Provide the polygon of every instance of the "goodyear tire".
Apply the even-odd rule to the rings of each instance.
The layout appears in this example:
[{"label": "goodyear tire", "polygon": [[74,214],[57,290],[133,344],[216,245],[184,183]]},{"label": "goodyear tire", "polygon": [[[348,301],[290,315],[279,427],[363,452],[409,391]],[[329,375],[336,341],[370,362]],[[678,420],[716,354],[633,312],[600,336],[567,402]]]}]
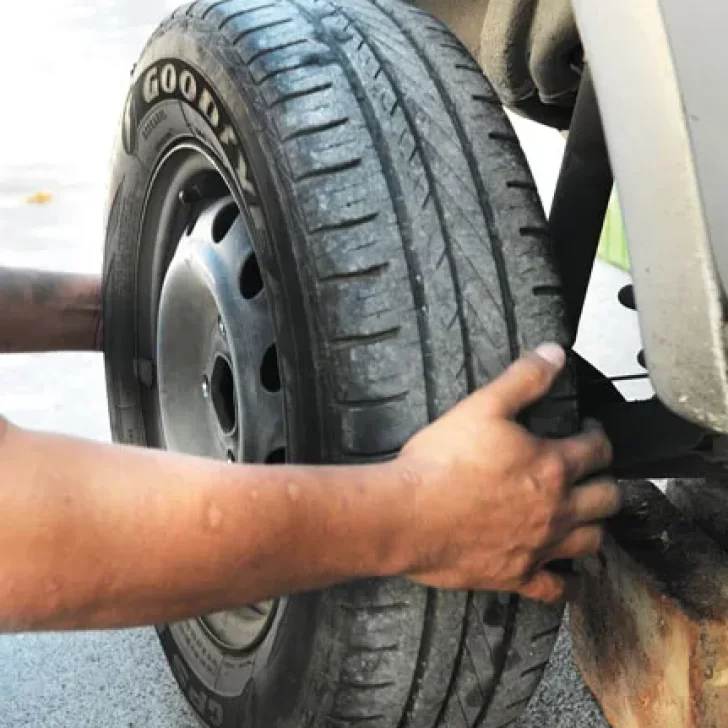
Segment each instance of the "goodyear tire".
[{"label": "goodyear tire", "polygon": [[[521,352],[545,340],[565,341],[564,308],[542,209],[518,140],[487,81],[462,45],[440,23],[415,8],[387,0],[223,0],[195,2],[173,13],[152,36],[135,69],[114,157],[105,252],[106,361],[113,432],[120,442],[181,449],[230,458],[338,463],[367,462],[393,457],[410,435],[504,369]],[[520,715],[539,681],[560,625],[561,610],[498,593],[448,593],[422,588],[405,580],[373,580],[279,601],[243,646],[229,635],[252,614],[221,619],[216,632],[202,619],[160,628],[161,642],[182,690],[205,724],[216,728],[362,726],[369,728],[494,727],[509,725]],[[241,356],[229,348],[229,370],[217,393],[274,375],[281,394],[276,404],[251,416],[283,423],[284,434],[260,436],[254,453],[233,438],[238,402],[216,410],[221,430],[210,429],[216,445],[202,446],[174,407],[202,408],[198,387],[189,388],[189,403],[169,398],[164,361],[182,360],[187,330],[175,328],[175,306],[192,316],[198,303],[194,287],[165,292],[179,247],[192,242],[217,261],[214,245],[229,246],[219,290],[229,330],[256,300],[259,329]],[[576,423],[569,398],[555,397],[529,412],[528,425],[543,435],[569,434]],[[195,348],[224,346],[216,333]],[[229,280],[240,281],[241,302],[230,291]],[[255,285],[242,281],[253,260]],[[276,356],[262,363],[274,340]]]}]

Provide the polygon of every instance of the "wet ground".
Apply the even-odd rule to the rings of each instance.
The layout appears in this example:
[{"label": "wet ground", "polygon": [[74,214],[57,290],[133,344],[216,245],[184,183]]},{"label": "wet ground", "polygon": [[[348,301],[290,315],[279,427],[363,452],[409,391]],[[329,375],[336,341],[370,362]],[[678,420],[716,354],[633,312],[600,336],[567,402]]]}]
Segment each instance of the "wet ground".
[{"label": "wet ground", "polygon": [[[62,270],[100,271],[107,160],[133,62],[157,21],[176,4],[162,0],[37,0],[4,5],[0,65],[4,69],[0,129],[0,264],[49,267]],[[0,637],[0,728],[188,728],[197,725],[176,691],[151,630],[97,634]],[[23,426],[54,430],[102,440],[109,438],[101,357],[93,355],[0,356],[0,411]],[[639,346],[635,319],[616,304],[616,292],[626,276],[606,266],[599,266],[587,310],[587,325],[581,348],[609,373],[635,372],[634,357]],[[576,728],[605,725],[571,663],[568,636],[563,634],[543,684],[520,728]],[[561,142],[556,134],[518,123],[543,194],[548,204],[558,166]],[[26,198],[39,192],[51,195],[46,205],[26,204]]]}]

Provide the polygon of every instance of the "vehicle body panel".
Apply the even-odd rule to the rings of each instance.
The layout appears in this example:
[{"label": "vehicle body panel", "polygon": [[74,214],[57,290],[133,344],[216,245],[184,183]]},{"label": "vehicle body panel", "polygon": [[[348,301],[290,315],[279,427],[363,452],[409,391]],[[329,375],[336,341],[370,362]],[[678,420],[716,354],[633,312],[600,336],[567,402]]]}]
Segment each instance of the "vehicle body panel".
[{"label": "vehicle body panel", "polygon": [[724,241],[728,212],[716,199],[723,193],[728,172],[728,151],[716,142],[716,129],[728,110],[721,94],[700,89],[716,56],[723,55],[723,29],[728,18],[728,6],[707,0],[684,4],[677,0],[612,0],[608,3],[574,0],[574,8],[592,72],[616,184],[622,204],[646,358],[655,390],[666,405],[683,416],[719,431],[728,432],[728,382],[724,330],[723,297],[715,260],[728,256]]}]

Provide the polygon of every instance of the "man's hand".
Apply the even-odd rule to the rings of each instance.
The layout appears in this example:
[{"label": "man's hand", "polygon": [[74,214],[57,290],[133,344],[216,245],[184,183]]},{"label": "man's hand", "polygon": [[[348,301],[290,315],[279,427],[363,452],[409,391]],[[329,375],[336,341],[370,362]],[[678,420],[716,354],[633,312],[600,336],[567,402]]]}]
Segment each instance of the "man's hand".
[{"label": "man's hand", "polygon": [[545,568],[550,561],[582,557],[600,550],[603,533],[599,522],[615,514],[621,506],[618,488],[606,476],[572,488],[590,474],[605,469],[611,461],[611,446],[602,432],[592,432],[568,439],[548,441],[535,438],[513,420],[519,412],[547,394],[566,359],[563,350],[555,345],[546,345],[513,364],[500,378],[468,399],[409,441],[397,461],[405,470],[405,481],[413,485],[414,511],[412,531],[416,556],[409,574],[414,580],[436,587],[517,592],[527,597],[551,602],[564,596],[565,579]]}]

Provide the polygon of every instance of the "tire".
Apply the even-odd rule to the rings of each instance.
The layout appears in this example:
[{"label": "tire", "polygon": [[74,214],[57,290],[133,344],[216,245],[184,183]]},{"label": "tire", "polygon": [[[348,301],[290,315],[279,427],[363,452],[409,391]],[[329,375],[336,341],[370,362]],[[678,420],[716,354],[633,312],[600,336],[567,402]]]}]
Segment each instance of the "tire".
[{"label": "tire", "polygon": [[[254,245],[269,298],[284,391],[288,459],[297,462],[352,463],[391,459],[412,434],[499,373],[520,353],[547,339],[569,344],[561,289],[552,260],[551,243],[537,193],[519,142],[487,81],[459,41],[433,18],[412,7],[387,0],[226,0],[193,3],[176,11],[153,35],[136,66],[114,156],[105,253],[106,363],[112,427],[117,441],[160,447],[150,270],[145,203],[156,168],[173,145],[192,141],[217,161],[238,200],[253,195],[260,205]],[[559,628],[562,610],[495,593],[459,593],[428,590],[404,580],[368,580],[286,600],[263,642],[244,655],[226,653],[195,621],[160,628],[161,642],[180,686],[199,716],[210,726],[420,728],[510,725],[521,714],[539,681]],[[528,412],[527,424],[540,435],[562,436],[575,430],[576,415],[566,379],[557,394]]]}]

